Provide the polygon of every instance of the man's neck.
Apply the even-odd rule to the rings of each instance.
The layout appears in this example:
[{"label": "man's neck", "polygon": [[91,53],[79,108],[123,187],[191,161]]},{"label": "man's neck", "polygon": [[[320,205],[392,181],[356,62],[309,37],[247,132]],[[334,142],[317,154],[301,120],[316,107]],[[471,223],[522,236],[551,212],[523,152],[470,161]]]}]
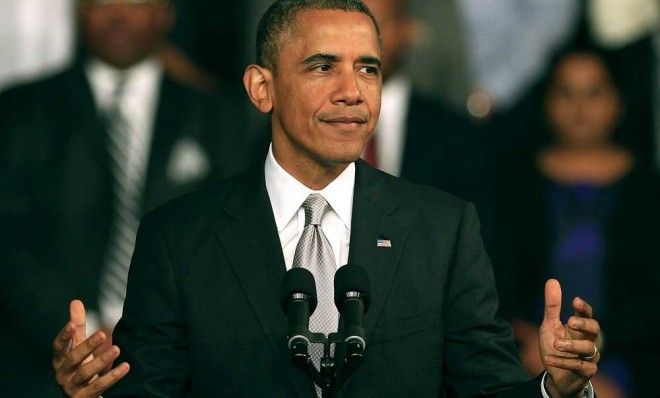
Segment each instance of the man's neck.
[{"label": "man's neck", "polygon": [[288,173],[307,187],[313,190],[318,191],[322,190],[338,177],[352,162],[344,163],[338,163],[324,164],[318,161],[315,161],[308,157],[301,156],[289,158],[278,152],[277,147],[273,142],[273,155],[278,164]]},{"label": "man's neck", "polygon": [[122,67],[118,67],[112,64],[106,62],[100,58],[96,57],[91,57],[87,59],[86,63],[88,67],[92,67],[105,70],[110,71],[115,74],[121,74],[126,75],[130,74],[134,71],[146,68],[152,68],[155,66],[159,68],[161,67],[158,60],[154,57],[146,57],[135,63],[128,66]]}]

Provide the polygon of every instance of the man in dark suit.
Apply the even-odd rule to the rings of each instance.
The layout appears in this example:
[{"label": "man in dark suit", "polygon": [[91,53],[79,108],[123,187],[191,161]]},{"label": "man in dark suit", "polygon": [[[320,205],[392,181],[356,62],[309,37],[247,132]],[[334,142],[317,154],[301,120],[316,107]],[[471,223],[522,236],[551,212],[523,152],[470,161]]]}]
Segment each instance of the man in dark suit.
[{"label": "man in dark suit", "polygon": [[[313,230],[317,237],[313,246],[328,255],[317,263],[306,262],[318,281],[324,277],[319,265],[335,268],[348,262],[363,264],[372,283],[371,305],[365,321],[369,340],[365,362],[340,393],[344,396],[477,396],[501,393],[505,396],[541,396],[542,378],[526,383],[507,326],[496,316],[497,300],[492,271],[480,240],[474,207],[437,190],[407,183],[356,162],[379,117],[381,83],[379,34],[375,20],[361,1],[280,0],[261,19],[257,63],[248,67],[243,80],[250,98],[260,111],[271,113],[272,144],[265,162],[248,172],[192,193],[144,217],[132,265],[124,314],[115,332],[115,341],[122,349],[121,363],[109,372],[100,372],[120,355],[117,345],[100,356],[86,359],[107,337],[101,331],[86,339],[82,334],[84,319],[80,302],[72,302],[72,319],[55,339],[54,365],[57,379],[69,396],[94,397],[122,378],[105,396],[314,396],[313,383],[290,363],[286,347],[286,321],[278,301],[279,281],[286,269],[300,265],[299,253],[307,251],[305,237]],[[558,315],[561,292],[556,281],[549,281],[546,293],[547,312],[542,328],[541,347],[546,366],[545,385],[553,397],[578,397],[596,369],[598,326],[587,303],[577,299],[574,303],[576,314],[572,327],[559,323]],[[316,219],[309,203],[320,199],[324,213]],[[319,285],[319,306],[329,310],[324,303],[327,285]]]},{"label": "man in dark suit", "polygon": [[[383,86],[380,118],[376,131],[368,145],[363,157],[373,166],[394,175],[416,183],[434,186],[475,204],[481,221],[490,231],[492,215],[492,199],[489,194],[492,190],[488,183],[493,180],[487,177],[491,169],[491,163],[477,125],[466,117],[454,111],[446,104],[425,95],[413,85],[412,80],[402,69],[405,57],[418,39],[419,29],[416,22],[410,14],[410,2],[406,0],[365,0],[366,4],[379,22],[384,40],[382,59]],[[372,150],[376,156],[369,157]]]},{"label": "man in dark suit", "polygon": [[168,78],[152,54],[172,23],[172,11],[164,1],[153,1],[140,4],[120,4],[98,5],[94,2],[80,2],[80,19],[84,52],[72,67],[55,76],[12,89],[0,95],[0,264],[0,313],[3,319],[0,331],[3,347],[0,351],[0,368],[7,377],[0,377],[0,396],[59,396],[60,392],[53,384],[50,363],[52,337],[66,320],[61,309],[74,297],[83,298],[98,321],[89,329],[112,328],[117,319],[116,310],[102,310],[100,292],[107,268],[107,252],[117,209],[113,170],[107,143],[109,134],[104,114],[112,101],[112,83],[125,78],[125,93],[120,104],[132,132],[126,137],[139,137],[141,142],[128,146],[133,156],[124,163],[141,175],[142,184],[134,199],[139,203],[136,216],[188,191],[210,176],[234,174],[247,161],[240,158],[242,146],[231,137],[239,121],[230,98],[204,94]]}]

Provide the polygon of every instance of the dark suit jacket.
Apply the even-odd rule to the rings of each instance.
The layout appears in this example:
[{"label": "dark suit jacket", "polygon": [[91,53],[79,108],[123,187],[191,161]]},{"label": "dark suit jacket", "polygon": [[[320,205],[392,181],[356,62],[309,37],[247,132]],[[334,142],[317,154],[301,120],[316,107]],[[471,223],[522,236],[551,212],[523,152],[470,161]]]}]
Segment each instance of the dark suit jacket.
[{"label": "dark suit jacket", "polygon": [[[102,257],[111,221],[111,179],[106,151],[104,128],[99,120],[90,89],[81,64],[53,77],[13,89],[0,96],[0,315],[2,321],[0,328],[0,375],[0,395],[46,397],[56,393],[50,363],[52,339],[68,318],[67,304],[71,298],[81,298],[90,309],[97,308],[98,284],[103,264]],[[240,130],[234,125],[240,121],[231,98],[211,97],[164,78],[161,86],[142,208],[149,210],[189,190],[200,183],[199,179],[182,182],[170,180],[167,170],[173,157],[173,150],[183,138],[197,142],[206,153],[213,175],[228,175],[238,171],[249,159],[240,159],[242,145],[228,133]]]},{"label": "dark suit jacket", "polygon": [[[656,352],[660,352],[657,336],[660,331],[660,317],[657,312],[660,307],[660,247],[657,240],[660,235],[660,183],[656,176],[636,169],[618,183],[618,205],[612,216],[604,221],[606,250],[604,264],[604,302],[602,313],[595,314],[601,325],[605,338],[605,345],[602,355],[603,360],[614,357],[626,360],[633,373],[634,396],[647,397],[660,396],[660,385],[652,377],[660,371]],[[547,189],[548,181],[537,172],[525,170],[515,175],[510,183],[502,189],[499,202],[497,244],[492,258],[500,294],[502,313],[507,318],[520,318],[537,324],[545,279],[550,278],[549,263],[555,234],[549,221]]]},{"label": "dark suit jacket", "polygon": [[421,184],[432,185],[467,200],[473,201],[483,186],[483,173],[487,170],[484,147],[480,140],[478,129],[469,119],[452,111],[441,102],[427,98],[414,90],[410,98],[405,128],[405,141],[401,173],[401,177],[409,181]]},{"label": "dark suit jacket", "polygon": [[[114,340],[123,350],[119,361],[129,361],[132,371],[104,396],[109,397],[179,397],[188,392],[191,396],[254,397],[313,397],[315,392],[305,375],[291,364],[286,346],[287,321],[279,305],[280,280],[286,269],[265,184],[262,164],[247,173],[218,183],[174,201],[144,218],[130,272],[123,318],[115,329]],[[341,392],[343,397],[439,397],[445,392],[452,397],[477,397],[509,389],[503,396],[540,396],[539,380],[519,385],[525,379],[507,324],[496,316],[498,303],[491,267],[479,237],[475,207],[432,188],[412,184],[372,169],[361,161],[357,163],[349,262],[364,266],[372,284],[371,305],[365,319],[368,340],[365,361]],[[392,240],[392,248],[377,248],[376,241],[380,236]]]},{"label": "dark suit jacket", "polygon": [[477,125],[464,116],[454,112],[441,102],[424,96],[413,89],[410,99],[405,129],[405,142],[403,150],[403,158],[400,177],[412,182],[436,187],[475,204],[484,229],[482,233],[488,244],[493,224],[493,199],[490,194],[492,190],[492,160],[486,149],[482,132]]}]

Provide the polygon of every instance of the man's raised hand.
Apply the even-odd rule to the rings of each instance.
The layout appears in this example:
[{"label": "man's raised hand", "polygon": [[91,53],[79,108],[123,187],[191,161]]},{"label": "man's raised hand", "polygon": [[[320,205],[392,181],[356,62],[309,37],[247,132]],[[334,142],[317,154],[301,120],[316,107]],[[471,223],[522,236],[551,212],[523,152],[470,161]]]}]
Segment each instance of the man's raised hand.
[{"label": "man's raised hand", "polygon": [[73,300],[70,304],[70,320],[59,333],[53,342],[53,360],[52,365],[55,371],[55,376],[58,383],[69,397],[80,398],[96,398],[128,373],[129,367],[128,363],[123,363],[111,369],[113,361],[119,356],[119,348],[113,345],[105,350],[96,351],[102,346],[108,337],[103,331],[98,331],[86,339],[86,321],[84,305],[80,300]]},{"label": "man's raised hand", "polygon": [[560,317],[562,297],[561,288],[559,282],[553,278],[546,282],[545,289],[545,311],[539,334],[539,341],[541,358],[548,374],[546,386],[553,397],[580,397],[582,391],[589,381],[597,373],[597,363],[601,357],[598,351],[600,344],[600,326],[593,316],[592,308],[587,302],[579,298],[575,298],[572,303],[575,313],[568,321],[566,325],[562,324]]}]

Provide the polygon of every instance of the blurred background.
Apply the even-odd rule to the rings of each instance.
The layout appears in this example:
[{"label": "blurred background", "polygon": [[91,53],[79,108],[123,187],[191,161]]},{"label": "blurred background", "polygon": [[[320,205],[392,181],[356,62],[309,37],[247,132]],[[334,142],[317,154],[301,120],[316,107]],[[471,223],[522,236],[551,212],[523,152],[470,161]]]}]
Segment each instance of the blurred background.
[{"label": "blurred background", "polygon": [[[494,266],[500,292],[502,313],[512,324],[524,364],[533,376],[540,371],[535,326],[541,318],[543,280],[551,276],[560,278],[567,297],[580,296],[592,302],[604,333],[603,361],[596,383],[599,397],[660,396],[660,387],[652,379],[659,371],[660,294],[660,187],[657,174],[660,169],[660,1],[651,0],[365,0],[380,22],[384,37],[382,114],[376,134],[362,157],[374,166],[415,182],[432,185],[476,203],[482,223],[482,234]],[[82,297],[89,309],[88,333],[98,328],[112,329],[121,312],[127,270],[139,218],[145,212],[213,178],[231,175],[262,159],[268,143],[268,119],[252,108],[241,88],[244,67],[255,60],[255,29],[270,0],[219,1],[215,0],[1,0],[0,5],[0,351],[0,395],[59,396],[50,371],[50,341],[67,319],[67,302]],[[570,300],[563,307],[570,317]]]}]

